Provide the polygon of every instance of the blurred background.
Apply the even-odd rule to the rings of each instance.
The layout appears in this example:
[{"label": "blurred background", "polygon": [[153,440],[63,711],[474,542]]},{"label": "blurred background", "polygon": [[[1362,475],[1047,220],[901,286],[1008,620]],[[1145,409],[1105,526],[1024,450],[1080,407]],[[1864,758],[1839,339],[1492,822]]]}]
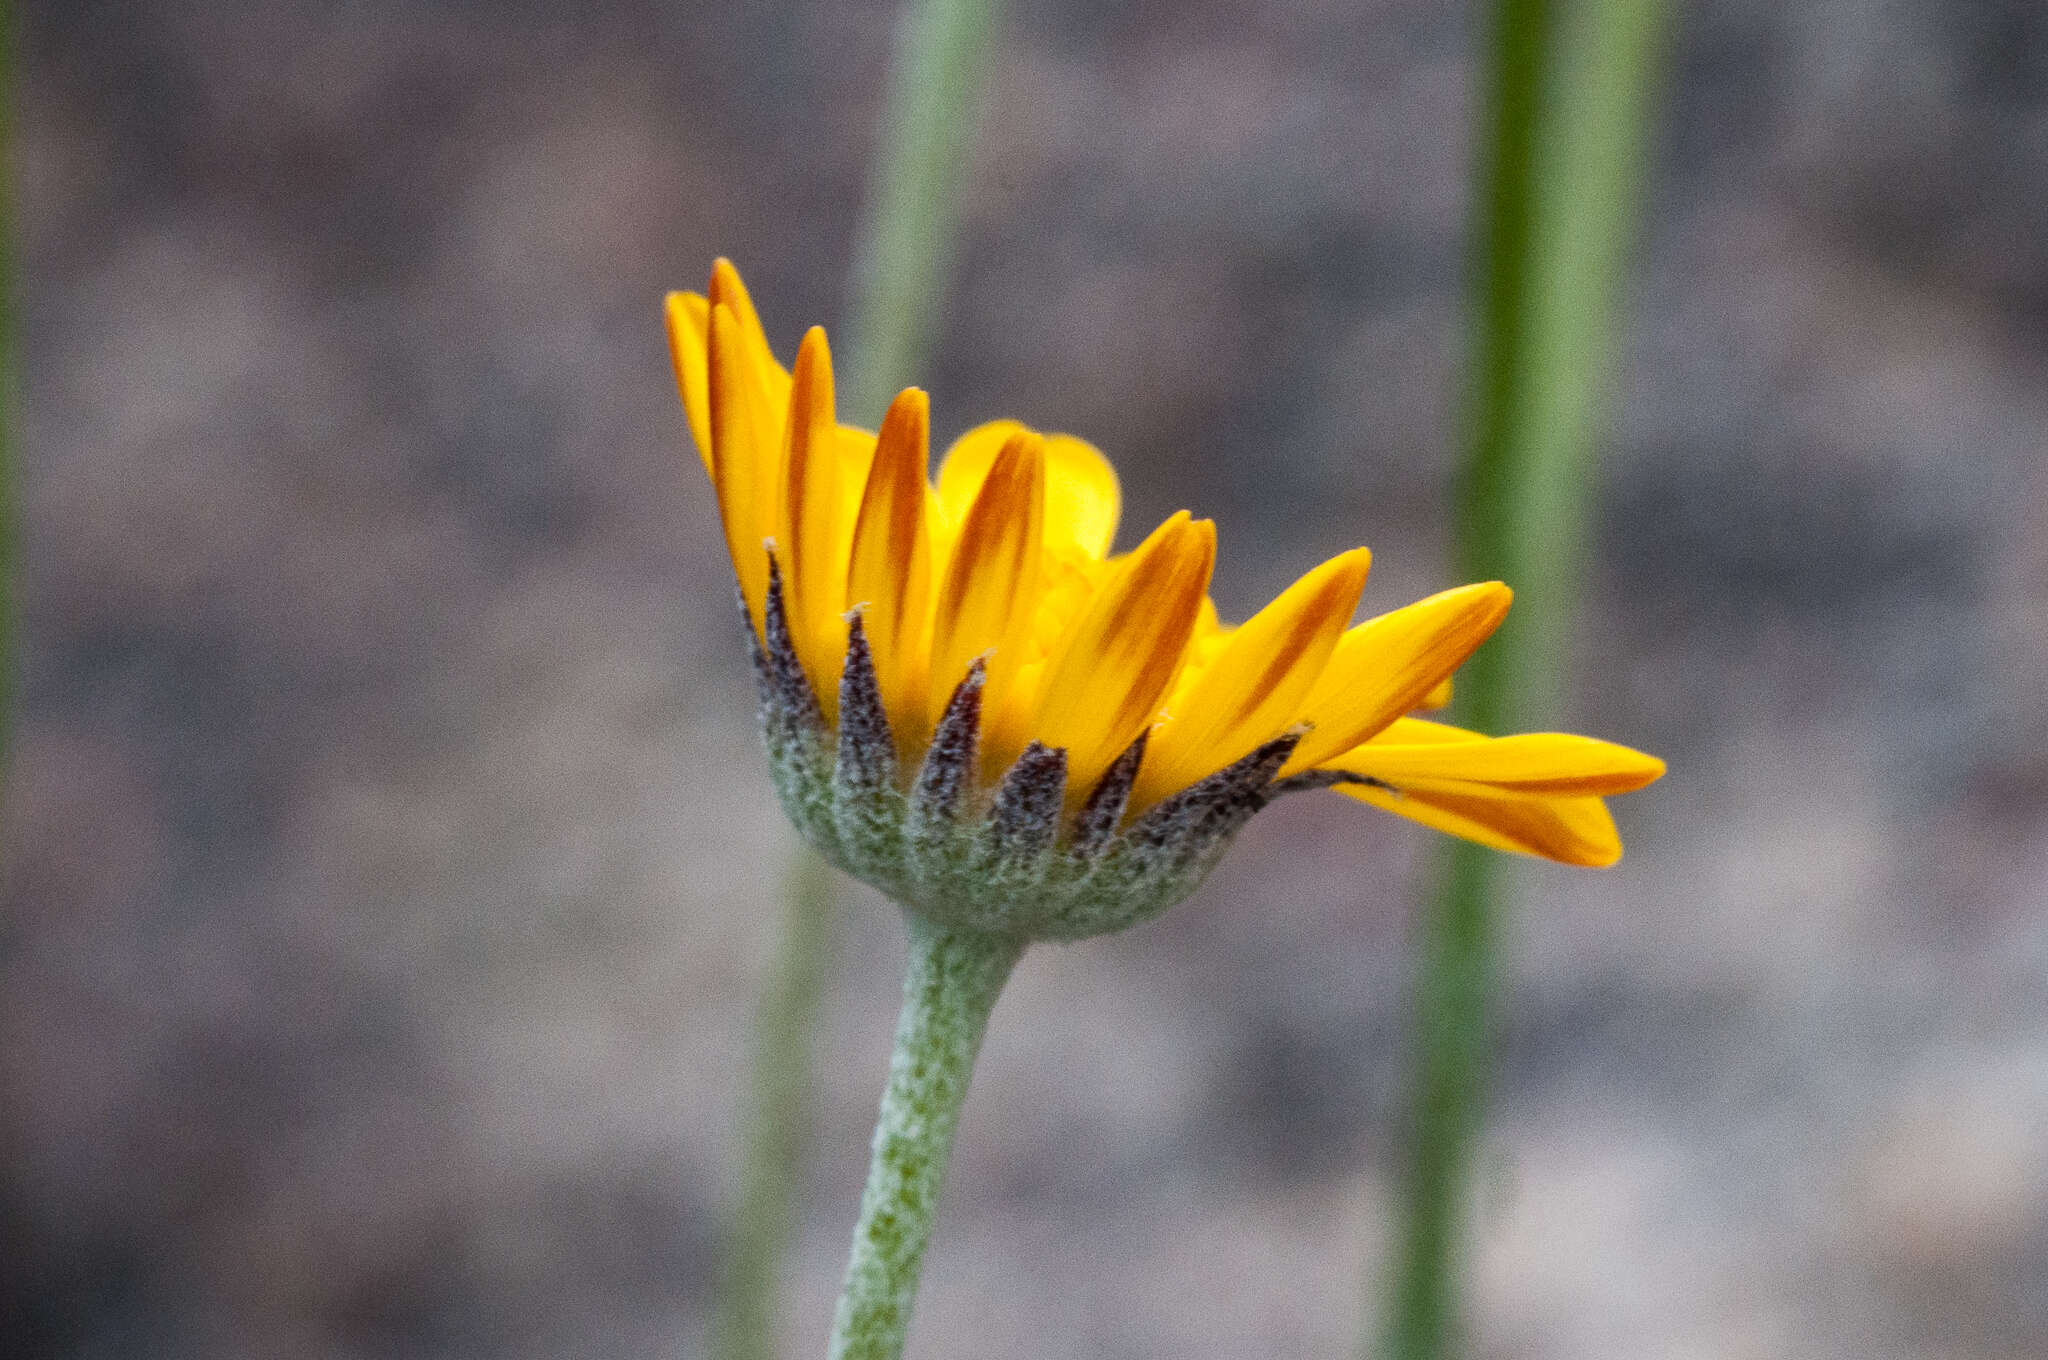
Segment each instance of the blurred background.
[{"label": "blurred background", "polygon": [[[0,1351],[24,1357],[659,1357],[701,1345],[733,1181],[747,1014],[768,957],[791,840],[762,771],[721,539],[669,376],[657,304],[733,255],[785,355],[808,323],[836,324],[896,13],[891,4],[517,4],[30,0],[16,92],[25,694],[0,838]],[[1573,726],[1666,755],[1674,773],[1618,806],[1629,857],[1606,874],[1532,866],[1509,930],[1503,1066],[1483,1159],[1474,1339],[1482,1357],[2036,1357],[2048,1349],[2048,9],[2026,0],[1704,0],[1679,7],[1573,689]],[[939,438],[1001,413],[1094,438],[1124,473],[1127,543],[1182,505],[1220,521],[1219,604],[1240,617],[1320,558],[1370,542],[1375,610],[1445,587],[1477,10],[1428,0],[1014,1],[995,66],[941,351],[926,376]],[[964,1121],[911,1350],[925,1356],[1326,1357],[1354,1352],[1389,1238],[1411,927],[1430,863],[1428,834],[1330,795],[1268,812],[1194,900],[1129,935],[1031,954],[999,1008]],[[858,1192],[903,954],[891,907],[849,885],[820,1051],[814,1154],[787,1301],[789,1353],[821,1351]]]}]

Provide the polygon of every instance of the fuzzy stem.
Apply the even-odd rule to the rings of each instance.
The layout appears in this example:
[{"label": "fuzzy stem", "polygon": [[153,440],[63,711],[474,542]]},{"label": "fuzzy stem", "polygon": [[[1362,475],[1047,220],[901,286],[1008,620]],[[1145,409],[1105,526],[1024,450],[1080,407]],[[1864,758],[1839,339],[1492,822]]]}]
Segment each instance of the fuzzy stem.
[{"label": "fuzzy stem", "polygon": [[945,931],[911,920],[909,960],[888,1079],[880,1104],[871,1162],[830,1345],[831,1360],[897,1360],[901,1353],[959,1115],[990,1013],[1024,946],[1023,942],[978,934]]},{"label": "fuzzy stem", "polygon": [[805,1137],[811,1041],[828,959],[834,901],[833,871],[815,851],[800,846],[788,873],[785,911],[772,972],[758,1002],[754,1025],[751,1082],[745,1126],[742,1179],[710,1354],[720,1360],[773,1360],[781,1259],[794,1217],[793,1204]]},{"label": "fuzzy stem", "polygon": [[[857,421],[877,422],[893,391],[914,378],[926,354],[945,292],[958,216],[957,197],[979,108],[981,84],[1000,23],[1002,0],[907,0],[900,18],[865,213],[857,240],[845,362],[839,392],[841,410]],[[830,871],[814,850],[801,847],[790,870],[787,915],[774,979],[759,1011],[743,1185],[711,1355],[718,1360],[767,1360],[774,1354],[775,1302],[780,1260],[795,1215],[790,1204],[799,1173],[798,1113],[808,1080],[816,993],[823,980],[833,903]]]}]

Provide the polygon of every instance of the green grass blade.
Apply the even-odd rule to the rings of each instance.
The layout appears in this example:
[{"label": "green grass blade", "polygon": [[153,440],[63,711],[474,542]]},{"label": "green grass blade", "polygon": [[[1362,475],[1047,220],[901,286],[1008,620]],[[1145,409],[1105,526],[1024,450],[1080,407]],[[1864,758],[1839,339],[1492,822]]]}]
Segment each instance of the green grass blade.
[{"label": "green grass blade", "polygon": [[953,263],[960,195],[980,108],[980,93],[1000,26],[1002,0],[910,0],[900,16],[892,81],[876,151],[875,170],[854,257],[846,368],[841,387],[843,418],[874,426],[896,391],[922,374],[933,342]]},{"label": "green grass blade", "polygon": [[[1496,5],[1481,153],[1468,441],[1458,516],[1458,558],[1467,579],[1506,579],[1518,592],[1509,620],[1459,677],[1460,721],[1491,732],[1542,724],[1555,719],[1566,643],[1580,586],[1590,492],[1665,24],[1662,0],[1583,0],[1562,12],[1546,0],[1502,0]],[[1411,1123],[1404,1203],[1381,1349],[1395,1360],[1435,1360],[1462,1353],[1459,1328],[1472,1162],[1490,1066],[1497,925],[1513,866],[1491,850],[1461,843],[1448,846],[1438,896],[1423,924],[1416,997]]]}]

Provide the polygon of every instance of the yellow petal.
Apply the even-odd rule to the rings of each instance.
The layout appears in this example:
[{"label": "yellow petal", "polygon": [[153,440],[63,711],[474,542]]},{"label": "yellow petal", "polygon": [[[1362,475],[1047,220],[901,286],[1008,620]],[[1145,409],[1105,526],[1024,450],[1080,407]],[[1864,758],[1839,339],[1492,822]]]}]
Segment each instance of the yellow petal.
[{"label": "yellow petal", "polygon": [[1033,625],[1031,645],[1034,658],[1049,660],[1113,570],[1111,564],[1068,553],[1054,552],[1049,547],[1042,557],[1040,592]]},{"label": "yellow petal", "polygon": [[1462,586],[1367,621],[1347,631],[1296,717],[1311,728],[1281,773],[1287,775],[1324,763],[1329,758],[1356,745],[1421,703],[1501,623],[1513,593],[1499,582]]},{"label": "yellow petal", "polygon": [[1044,508],[1044,440],[1026,430],[1011,436],[994,460],[972,503],[967,507],[938,591],[933,621],[933,639],[927,717],[934,724],[974,657],[989,654],[983,697],[985,755],[990,753],[989,729],[1005,698],[1014,698],[1014,681],[1022,665],[1035,605]]},{"label": "yellow petal", "polygon": [[1370,738],[1368,744],[1396,746],[1484,742],[1489,739],[1484,733],[1423,719],[1404,716],[1395,720]]},{"label": "yellow petal", "polygon": [[887,412],[874,445],[873,460],[853,535],[846,597],[850,607],[863,610],[863,626],[873,654],[878,683],[899,751],[907,756],[923,747],[930,728],[925,703],[931,551],[927,522],[928,400],[924,392],[912,388],[898,395]]},{"label": "yellow petal", "polygon": [[693,439],[708,476],[712,472],[708,388],[708,349],[709,303],[702,295],[671,291],[665,299],[664,318],[673,368]]},{"label": "yellow petal", "polygon": [[1585,867],[1606,867],[1618,861],[1622,853],[1620,837],[1606,806],[1598,797],[1486,797],[1433,792],[1394,793],[1367,786],[1342,785],[1338,792],[1430,827],[1483,845]]},{"label": "yellow petal", "polygon": [[1113,543],[1120,516],[1120,486],[1111,463],[1095,446],[1070,435],[1054,434],[1047,437],[1047,532],[1049,541],[1065,540],[1089,558],[1102,559]]},{"label": "yellow petal", "polygon": [[877,436],[872,432],[843,424],[837,427],[835,443],[839,465],[838,484],[843,509],[841,522],[849,540],[858,513],[874,458]]},{"label": "yellow petal", "polygon": [[836,722],[838,680],[846,648],[845,594],[850,529],[846,522],[847,504],[839,483],[842,461],[829,347],[823,330],[814,326],[804,337],[796,359],[785,431],[783,492],[776,534],[792,638],[800,661],[813,686],[828,723]]},{"label": "yellow petal", "polygon": [[1404,719],[1394,731],[1325,762],[1323,766],[1380,779],[1409,791],[1433,788],[1455,793],[1479,793],[1482,785],[1506,793],[1549,796],[1606,796],[1636,791],[1664,775],[1664,761],[1621,745],[1575,734],[1538,733],[1492,738],[1415,719]]},{"label": "yellow petal", "polygon": [[[1056,551],[1069,547],[1083,556],[1099,560],[1105,556],[1113,542],[1120,515],[1120,487],[1112,464],[1092,445],[1069,434],[1046,435],[1046,539]],[[949,514],[957,520],[967,508],[1004,444],[1027,427],[1013,420],[999,420],[979,426],[962,435],[948,450],[938,473],[938,493]]]},{"label": "yellow petal", "polygon": [[1133,799],[1133,808],[1142,808],[1230,763],[1287,728],[1323,671],[1357,602],[1371,555],[1363,548],[1343,554],[1308,573],[1257,615],[1230,634],[1210,664],[1174,699],[1173,710],[1152,735]]},{"label": "yellow petal", "polygon": [[1447,675],[1416,704],[1416,711],[1437,711],[1448,707],[1454,700],[1454,678]]},{"label": "yellow petal", "polygon": [[1195,679],[1207,669],[1236,630],[1236,626],[1223,624],[1212,599],[1205,596],[1199,610],[1196,623],[1188,645],[1181,674],[1165,706],[1170,711],[1177,711],[1183,698]]},{"label": "yellow petal", "polygon": [[974,502],[998,455],[1014,437],[1029,432],[1021,422],[1006,419],[992,421],[968,430],[950,445],[941,460],[935,482],[938,499],[950,522],[959,526]]},{"label": "yellow petal", "polygon": [[762,385],[763,395],[771,411],[779,413],[787,409],[791,377],[775,358],[750,295],[736,269],[729,260],[722,257],[715,261],[708,291],[710,306],[726,305],[733,312],[757,381]]},{"label": "yellow petal", "polygon": [[729,550],[751,617],[760,633],[767,578],[766,541],[775,528],[777,493],[781,482],[779,425],[770,418],[737,320],[729,308],[720,303],[712,308],[707,382],[713,477]]},{"label": "yellow petal", "polygon": [[1152,720],[1178,671],[1206,596],[1216,548],[1213,522],[1192,520],[1184,510],[1164,523],[1134,551],[1112,565],[1108,579],[1067,634],[1048,666],[1032,731],[1039,741],[1068,751],[1069,799],[1083,798],[1106,769]]}]

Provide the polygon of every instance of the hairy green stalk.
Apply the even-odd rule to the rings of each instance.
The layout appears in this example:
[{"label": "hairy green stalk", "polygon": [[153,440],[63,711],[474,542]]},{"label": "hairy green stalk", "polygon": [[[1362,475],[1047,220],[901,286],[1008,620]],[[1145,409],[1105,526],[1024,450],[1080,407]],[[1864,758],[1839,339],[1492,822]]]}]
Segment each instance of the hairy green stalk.
[{"label": "hairy green stalk", "polygon": [[756,1006],[750,1104],[744,1126],[742,1181],[711,1353],[726,1360],[773,1360],[782,1257],[794,1218],[794,1200],[804,1152],[812,1041],[830,948],[834,895],[833,871],[814,851],[800,846],[789,869],[784,918],[773,972]]},{"label": "hairy green stalk", "polygon": [[[1468,444],[1459,509],[1459,561],[1466,579],[1506,579],[1517,591],[1515,608],[1497,635],[1460,672],[1460,719],[1481,731],[1512,730],[1551,721],[1581,575],[1594,460],[1664,26],[1662,0],[1582,0],[1560,15],[1548,0],[1497,0],[1481,147]],[[1490,850],[1459,842],[1448,847],[1438,898],[1424,925],[1417,983],[1410,1146],[1382,1353],[1397,1360],[1432,1360],[1461,1353],[1458,1316],[1472,1153],[1482,1115],[1490,1062],[1497,923],[1510,866]]]},{"label": "hairy green stalk", "polygon": [[979,933],[944,930],[909,916],[910,952],[888,1079],[880,1105],[870,1165],[829,1350],[832,1360],[896,1360],[901,1354],[959,1116],[990,1013],[1023,948],[1021,941]]},{"label": "hairy green stalk", "polygon": [[[982,81],[1000,20],[1001,0],[910,0],[901,15],[866,210],[856,245],[849,330],[839,391],[843,416],[874,424],[893,392],[922,370],[950,273],[959,184],[966,166]],[[712,1352],[718,1360],[766,1360],[774,1354],[780,1266],[791,1230],[802,1143],[796,1135],[809,1078],[814,1015],[808,1003],[825,972],[832,904],[831,870],[813,849],[802,847],[790,871],[791,896],[769,996],[763,1000],[755,1043],[754,1093],[747,1125],[744,1180]],[[813,980],[804,998],[791,989],[793,979]]]},{"label": "hairy green stalk", "polygon": [[855,249],[847,365],[839,387],[845,419],[874,424],[900,386],[922,370],[932,345],[954,255],[960,186],[967,168],[979,111],[979,95],[1000,26],[1003,0],[909,0],[899,18],[891,79],[865,211]]}]

